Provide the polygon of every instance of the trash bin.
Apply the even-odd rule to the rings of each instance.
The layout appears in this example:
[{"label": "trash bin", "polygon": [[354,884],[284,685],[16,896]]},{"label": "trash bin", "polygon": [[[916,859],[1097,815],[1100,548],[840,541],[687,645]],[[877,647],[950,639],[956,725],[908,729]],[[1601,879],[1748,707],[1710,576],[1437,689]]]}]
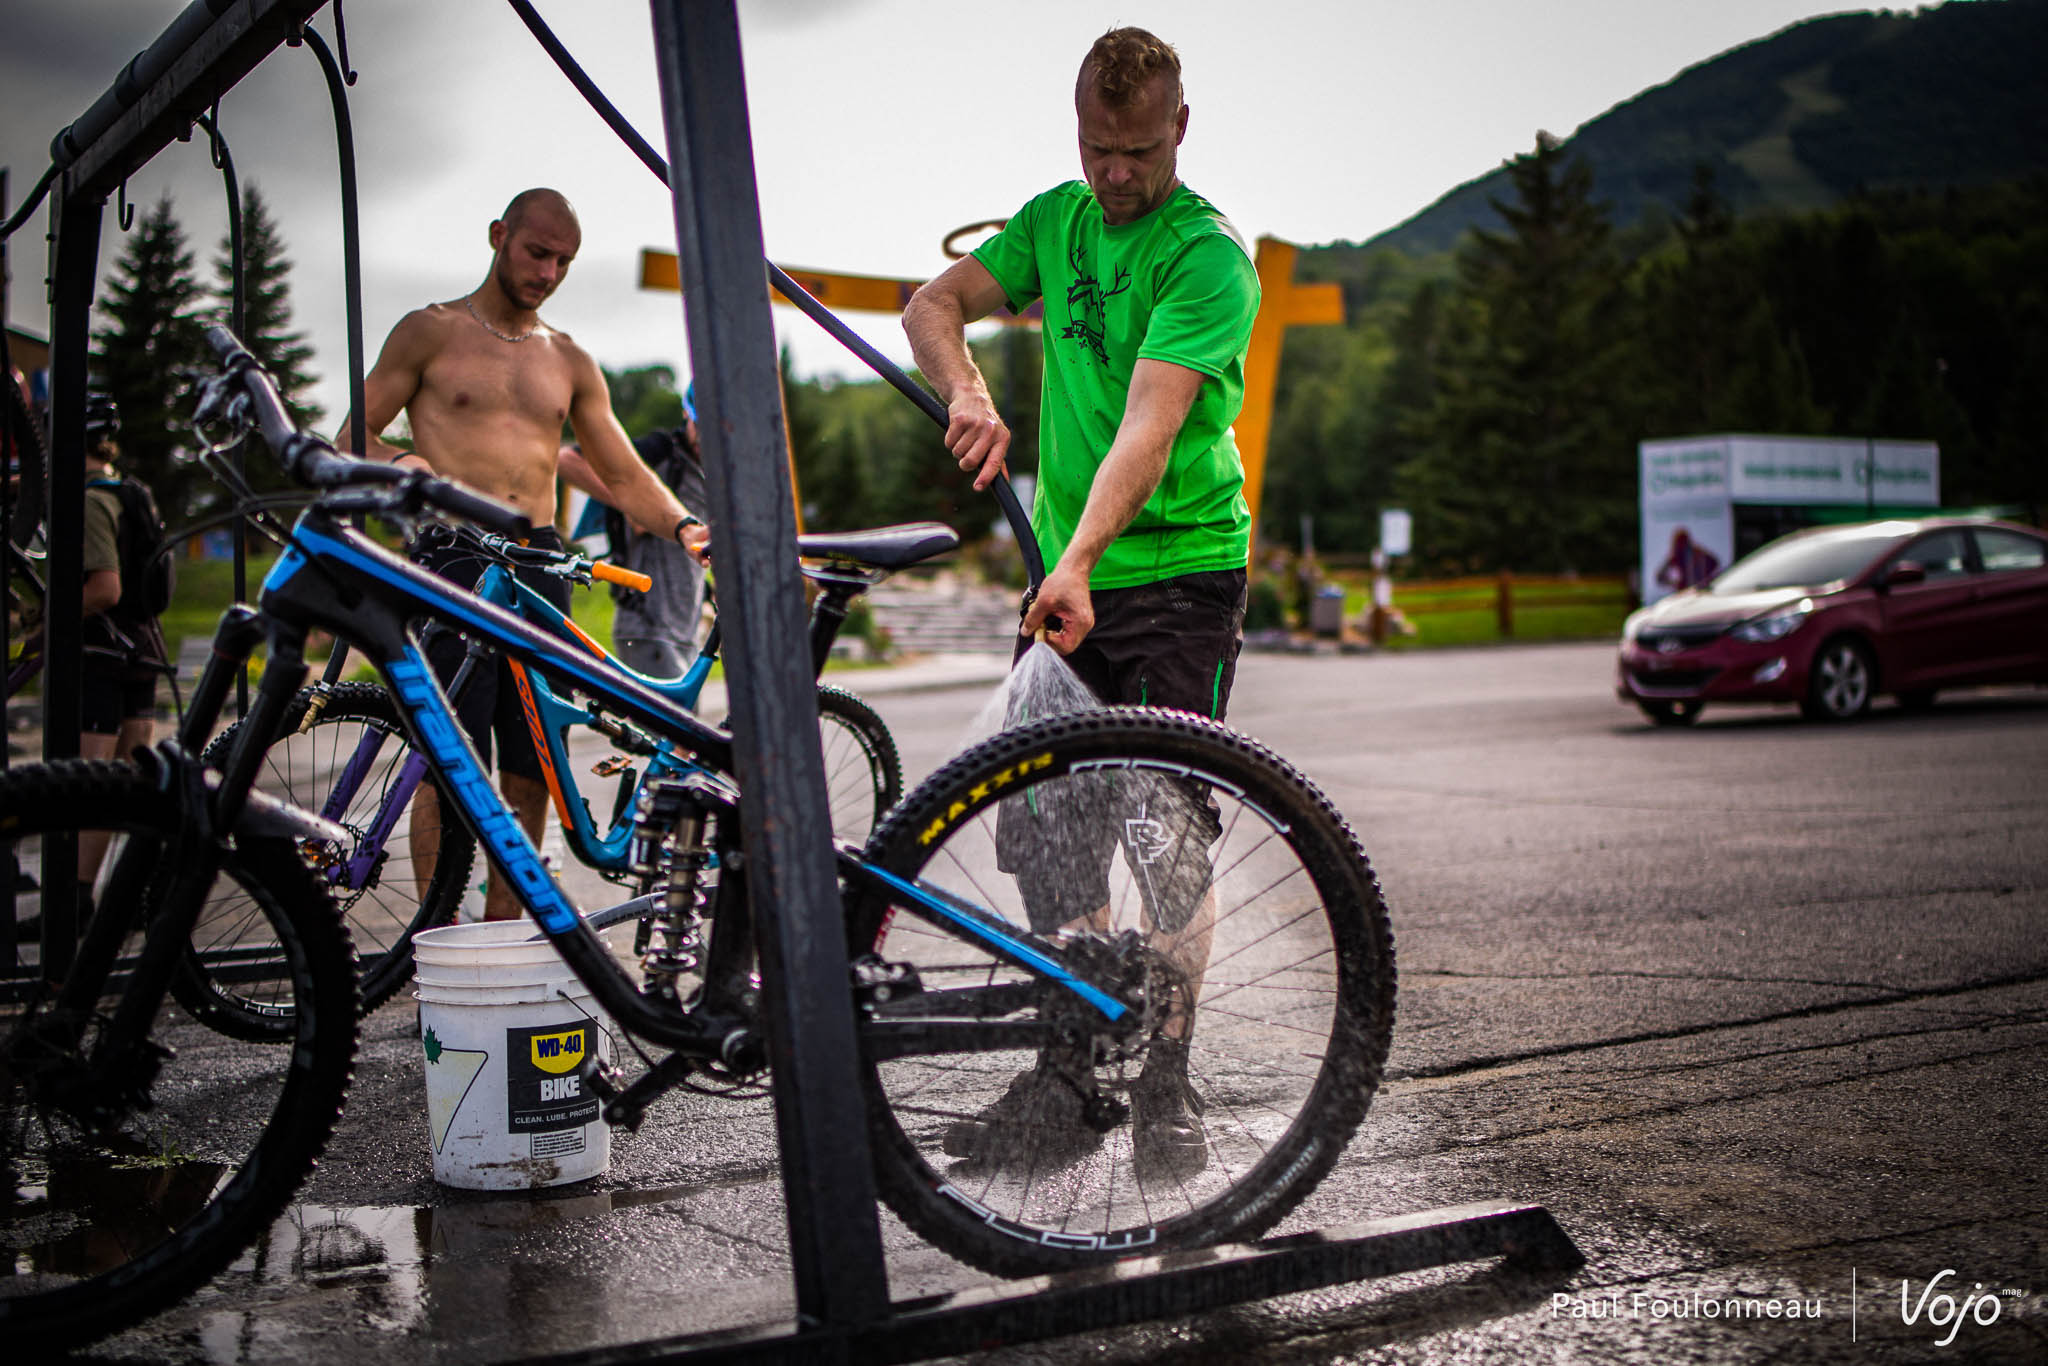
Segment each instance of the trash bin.
[{"label": "trash bin", "polygon": [[1318,637],[1338,637],[1341,633],[1344,599],[1344,592],[1340,587],[1327,586],[1318,590],[1311,602],[1310,615],[1310,631]]}]

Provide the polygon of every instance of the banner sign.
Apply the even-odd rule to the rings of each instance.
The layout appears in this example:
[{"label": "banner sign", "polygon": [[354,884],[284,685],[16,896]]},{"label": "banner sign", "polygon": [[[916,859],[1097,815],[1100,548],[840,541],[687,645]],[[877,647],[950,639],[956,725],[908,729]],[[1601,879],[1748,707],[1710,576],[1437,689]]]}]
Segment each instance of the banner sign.
[{"label": "banner sign", "polygon": [[1646,603],[1706,581],[1734,559],[1734,510],[1736,506],[1933,507],[1939,506],[1939,452],[1935,443],[1758,435],[1713,435],[1642,442],[1639,448],[1640,599]]}]

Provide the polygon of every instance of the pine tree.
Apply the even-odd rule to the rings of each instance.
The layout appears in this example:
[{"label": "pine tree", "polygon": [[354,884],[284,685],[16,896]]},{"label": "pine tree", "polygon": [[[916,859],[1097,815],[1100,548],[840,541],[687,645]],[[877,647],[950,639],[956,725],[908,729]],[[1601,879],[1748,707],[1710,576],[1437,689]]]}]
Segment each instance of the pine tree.
[{"label": "pine tree", "polygon": [[[275,378],[292,416],[301,426],[316,426],[322,410],[303,399],[316,380],[306,369],[314,354],[303,334],[291,331],[292,314],[289,275],[293,263],[286,257],[284,241],[254,181],[244,188],[241,205],[244,305],[241,341]],[[213,262],[218,321],[229,323],[233,299],[232,239],[224,234]]]},{"label": "pine tree", "polygon": [[1629,330],[1637,340],[1637,389],[1642,395],[1644,433],[1653,437],[1737,431],[1812,434],[1828,430],[1828,414],[1810,398],[1810,379],[1797,341],[1781,325],[1769,296],[1757,288],[1758,266],[1750,238],[1738,234],[1734,217],[1719,193],[1712,166],[1697,165],[1689,203],[1676,225],[1677,248],[1650,260],[1640,274],[1639,322]]},{"label": "pine tree", "polygon": [[191,465],[178,463],[189,417],[189,384],[181,371],[203,363],[202,290],[193,272],[194,260],[167,193],[132,234],[103,295],[101,310],[105,323],[93,333],[98,353],[92,385],[109,393],[121,410],[120,446],[122,471],[151,485],[165,519],[174,524],[186,520],[202,476]]},{"label": "pine tree", "polygon": [[1418,545],[1425,553],[1481,569],[1500,567],[1538,571],[1619,566],[1632,554],[1635,491],[1633,442],[1620,411],[1620,271],[1606,208],[1592,197],[1592,173],[1582,160],[1566,161],[1557,138],[1540,132],[1534,150],[1507,163],[1515,201],[1493,201],[1509,231],[1476,233],[1459,255],[1456,317],[1446,335],[1443,366],[1425,452],[1403,472],[1417,516]]}]

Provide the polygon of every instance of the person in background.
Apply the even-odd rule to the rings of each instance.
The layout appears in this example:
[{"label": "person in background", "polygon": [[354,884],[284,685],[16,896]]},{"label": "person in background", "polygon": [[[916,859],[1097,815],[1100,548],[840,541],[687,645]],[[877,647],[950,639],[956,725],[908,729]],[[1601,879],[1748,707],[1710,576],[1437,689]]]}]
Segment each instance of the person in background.
[{"label": "person in background", "polygon": [[[614,497],[574,446],[565,446],[559,456],[564,479],[593,493],[573,534],[577,540],[604,531],[611,561],[650,577],[653,586],[646,593],[614,584],[613,654],[625,666],[652,678],[679,677],[696,658],[704,594],[705,562],[665,537],[641,534],[613,503]],[[708,503],[691,383],[681,397],[682,423],[638,437],[633,446],[647,466],[689,507],[703,509]]]},{"label": "person in background", "polygon": [[[124,478],[117,467],[119,418],[118,406],[104,393],[90,392],[86,400],[87,482],[82,560],[84,612],[80,755],[91,760],[124,757],[152,742],[158,678],[168,671],[167,651],[159,620],[170,591],[171,565],[162,552],[163,525],[150,489],[139,481]],[[92,904],[91,893],[109,842],[109,831],[85,831],[79,835],[77,871],[81,914]]]},{"label": "person in background", "polygon": [[[517,194],[488,230],[492,259],[485,279],[467,295],[412,310],[394,326],[364,384],[367,455],[457,481],[528,514],[536,545],[559,548],[555,527],[562,427],[568,422],[588,460],[641,531],[667,537],[695,554],[708,554],[708,530],[639,460],[614,414],[601,368],[569,335],[544,323],[537,311],[562,282],[581,247],[581,224],[563,194],[537,187]],[[529,837],[537,842],[548,811],[549,788],[506,665],[479,671],[457,703],[461,721],[487,765],[496,739],[499,787]],[[438,793],[423,784],[411,810],[413,846],[422,879],[430,874],[441,828]],[[469,590],[485,565],[457,542],[418,546],[417,562]],[[435,640],[428,654],[444,686],[461,665],[465,642],[451,634]],[[487,898],[487,919],[517,918],[522,912],[514,893],[494,876]],[[567,612],[567,584],[552,576],[529,574],[522,579]],[[417,449],[408,452],[381,439],[401,410],[407,414]],[[337,441],[349,450],[351,421],[344,417]]]}]

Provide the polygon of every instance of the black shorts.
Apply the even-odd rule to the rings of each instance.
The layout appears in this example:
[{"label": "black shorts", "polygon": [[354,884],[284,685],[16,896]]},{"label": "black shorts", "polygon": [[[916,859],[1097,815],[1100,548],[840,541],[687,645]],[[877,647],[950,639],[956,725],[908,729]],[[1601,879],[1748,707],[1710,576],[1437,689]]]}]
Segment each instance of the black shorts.
[{"label": "black shorts", "polygon": [[81,700],[81,729],[86,734],[116,736],[125,721],[145,718],[153,720],[155,715],[158,674],[154,671],[139,673],[125,665],[114,664],[99,668],[89,655],[82,673]]},{"label": "black shorts", "polygon": [[[1247,572],[1242,569],[1196,573],[1144,585],[1091,592],[1096,621],[1090,633],[1065,661],[1106,704],[1165,707],[1223,720],[1242,642],[1242,626],[1247,603]],[[1015,655],[1020,658],[1032,642],[1021,638]]]},{"label": "black shorts", "polygon": [[[1016,877],[1033,930],[1045,934],[1089,915],[1109,902],[1109,871],[1119,849],[1137,889],[1151,930],[1177,934],[1193,918],[1213,880],[1207,851],[1221,832],[1220,812],[1203,784],[1139,771],[1072,776],[1003,802],[998,814],[998,867]],[[1092,592],[1096,625],[1066,662],[1108,704],[1166,707],[1222,720],[1234,677],[1247,598],[1247,573],[1238,570],[1197,573],[1146,585]]]},{"label": "black shorts", "polygon": [[[487,769],[492,767],[495,735],[498,769],[541,783],[546,776],[507,664],[501,659],[481,662],[453,700],[455,711]],[[415,551],[414,562],[472,592],[489,563],[459,544]],[[427,645],[427,657],[444,689],[450,683],[466,655],[466,639],[452,632],[437,632]],[[514,570],[515,577],[567,614],[572,603],[567,581],[525,566]],[[528,543],[549,550],[561,550],[562,542],[551,526],[534,530]]]}]

